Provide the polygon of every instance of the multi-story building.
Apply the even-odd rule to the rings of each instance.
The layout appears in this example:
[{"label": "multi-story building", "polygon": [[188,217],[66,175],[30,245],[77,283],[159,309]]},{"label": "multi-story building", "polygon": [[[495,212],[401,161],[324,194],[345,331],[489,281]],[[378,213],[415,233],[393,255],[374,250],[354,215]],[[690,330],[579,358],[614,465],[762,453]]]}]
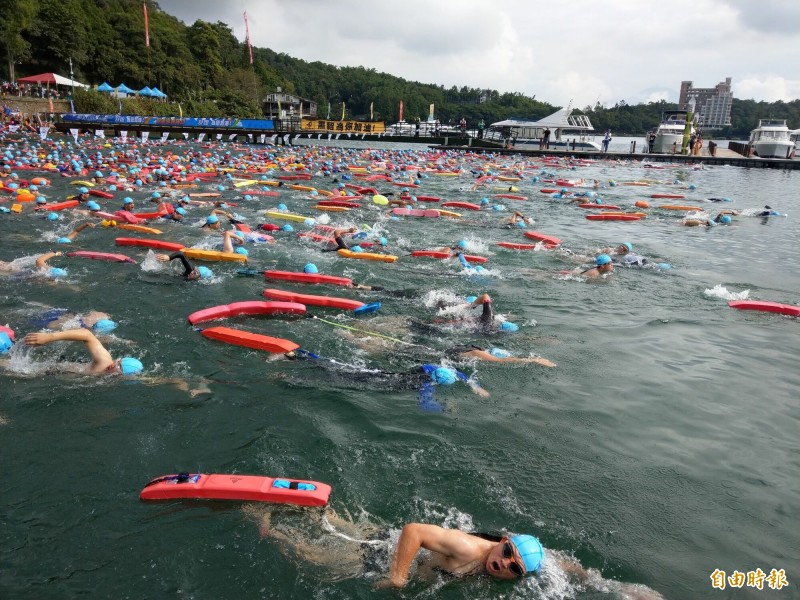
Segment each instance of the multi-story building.
[{"label": "multi-story building", "polygon": [[714,88],[693,88],[693,81],[682,81],[679,99],[679,105],[684,108],[691,97],[695,98],[696,106],[695,111],[700,127],[707,129],[717,129],[731,125],[732,88],[731,83],[732,79],[728,77],[724,82],[720,82]]},{"label": "multi-story building", "polygon": [[317,117],[317,103],[294,95],[282,92],[281,88],[277,88],[277,92],[268,94],[264,99],[262,106],[263,112],[265,117],[282,120],[293,119],[299,120],[303,117]]}]

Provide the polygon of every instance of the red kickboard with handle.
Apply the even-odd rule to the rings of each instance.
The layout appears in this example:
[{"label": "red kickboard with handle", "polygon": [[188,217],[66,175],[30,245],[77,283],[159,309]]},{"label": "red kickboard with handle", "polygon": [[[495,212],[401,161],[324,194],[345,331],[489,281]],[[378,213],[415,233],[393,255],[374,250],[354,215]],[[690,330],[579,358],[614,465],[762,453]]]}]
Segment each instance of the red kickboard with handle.
[{"label": "red kickboard with handle", "polygon": [[302,294],[276,289],[265,289],[263,295],[268,298],[286,302],[297,302],[305,305],[320,306],[350,310],[354,310],[364,305],[364,303],[356,300],[334,297]]},{"label": "red kickboard with handle", "polygon": [[800,306],[791,305],[766,301],[741,300],[737,301],[731,301],[727,304],[733,308],[741,310],[750,310],[780,314],[796,317],[800,317]]},{"label": "red kickboard with handle", "polygon": [[292,341],[254,333],[238,329],[219,326],[221,327],[213,327],[202,330],[201,334],[205,337],[233,345],[279,354],[283,354],[298,349],[299,345]]},{"label": "red kickboard with handle", "polygon": [[305,305],[299,303],[276,301],[271,302],[265,301],[244,301],[215,306],[199,310],[189,315],[187,319],[192,325],[212,320],[227,318],[244,315],[260,315],[285,314],[303,315],[306,311]]},{"label": "red kickboard with handle", "polygon": [[326,506],[332,489],[328,484],[314,481],[235,474],[195,474],[183,473],[159,477],[149,482],[140,493],[140,499],[144,501],[157,501],[183,499],[194,499],[267,502],[308,506]]}]

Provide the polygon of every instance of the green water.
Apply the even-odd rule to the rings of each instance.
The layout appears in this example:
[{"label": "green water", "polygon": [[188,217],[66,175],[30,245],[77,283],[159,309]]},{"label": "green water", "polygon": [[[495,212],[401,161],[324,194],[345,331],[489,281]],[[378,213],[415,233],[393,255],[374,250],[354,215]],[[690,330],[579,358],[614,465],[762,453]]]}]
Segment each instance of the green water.
[{"label": "green water", "polygon": [[[234,264],[214,264],[213,282],[189,285],[150,259],[139,265],[54,258],[71,273],[65,282],[6,278],[0,297],[0,315],[22,336],[42,304],[79,311],[104,310],[121,324],[108,344],[113,354],[140,356],[149,377],[208,379],[211,393],[193,397],[172,385],[51,376],[41,366],[82,356],[79,348],[62,345],[33,350],[15,346],[11,370],[0,375],[0,450],[4,467],[0,596],[7,598],[389,598],[620,598],[608,581],[585,590],[549,566],[540,582],[512,585],[483,580],[414,582],[402,593],[373,590],[376,574],[332,582],[325,572],[287,553],[235,504],[143,504],[137,494],[151,477],[184,470],[310,478],[332,484],[331,506],[395,532],[407,521],[537,534],[548,549],[572,555],[606,580],[643,584],[669,598],[797,598],[798,594],[798,319],[729,309],[724,294],[750,290],[749,298],[800,304],[795,204],[800,188],[794,172],[721,168],[703,171],[655,170],[606,162],[558,175],[621,181],[651,177],[670,182],[677,176],[698,186],[682,204],[709,197],[730,197],[736,210],[771,205],[789,218],[738,217],[734,226],[704,229],[681,227],[677,215],[662,212],[638,223],[591,223],[580,208],[548,200],[530,180],[516,185],[533,200],[518,206],[537,220],[534,229],[560,237],[578,253],[631,240],[637,252],[673,263],[671,271],[617,269],[607,280],[589,283],[557,274],[580,264],[557,252],[512,252],[493,246],[495,240],[524,241],[519,231],[501,229],[497,212],[466,213],[462,220],[386,220],[375,206],[332,218],[332,223],[379,223],[401,260],[394,264],[348,261],[279,231],[276,246],[249,246],[252,267],[297,270],[312,260],[322,272],[413,294],[409,298],[236,277]],[[347,380],[311,361],[267,362],[265,354],[204,339],[186,323],[186,315],[206,306],[259,298],[265,286],[384,302],[380,313],[356,319],[329,309],[309,309],[342,324],[383,333],[438,350],[466,341],[546,356],[559,366],[461,365],[492,394],[482,400],[462,384],[435,392],[444,413],[421,411],[415,390],[394,391]],[[294,340],[309,350],[367,368],[410,369],[422,361],[418,348],[365,340],[316,319],[238,319],[224,324]],[[405,329],[405,316],[432,322],[437,298],[490,292],[497,312],[522,326],[517,334],[491,336],[446,325],[438,330]],[[49,222],[27,214],[0,216],[0,261],[45,252],[78,221]],[[468,276],[450,263],[406,257],[410,250],[437,247],[464,238],[470,242],[470,252],[490,256],[488,276]],[[713,591],[709,576],[714,569],[745,572],[786,568],[788,589]],[[473,181],[468,173],[458,178],[429,177],[417,193],[478,202],[486,192],[458,192]],[[313,214],[313,202],[301,193],[282,189],[280,199],[263,198],[235,209],[256,224],[262,209],[284,202],[294,212]],[[163,224],[164,240],[210,242],[196,227],[207,213],[198,207],[185,224]],[[99,227],[83,232],[71,247],[114,252],[113,237],[132,234]],[[599,191],[607,203],[630,204],[666,186],[643,188],[617,186]],[[278,516],[310,538],[317,536],[296,509],[278,508]],[[74,188],[57,178],[49,195],[59,199]],[[125,247],[140,263],[146,253]],[[312,185],[331,187],[329,181],[316,177]]]}]

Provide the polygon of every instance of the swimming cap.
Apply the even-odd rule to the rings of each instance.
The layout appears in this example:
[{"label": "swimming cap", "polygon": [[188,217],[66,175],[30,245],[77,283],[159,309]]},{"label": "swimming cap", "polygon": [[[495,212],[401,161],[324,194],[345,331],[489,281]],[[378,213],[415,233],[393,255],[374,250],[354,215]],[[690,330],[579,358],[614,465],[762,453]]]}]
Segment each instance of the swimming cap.
[{"label": "swimming cap", "polygon": [[5,331],[0,331],[0,355],[6,354],[12,347],[13,343],[8,335]]},{"label": "swimming cap", "polygon": [[123,206],[127,205],[128,204],[133,204],[134,202],[134,200],[130,197],[125,197],[123,201]]},{"label": "swimming cap", "polygon": [[57,243],[62,244],[67,244],[72,243],[72,240],[70,238],[66,237],[60,237],[57,241]]},{"label": "swimming cap", "polygon": [[612,262],[612,260],[610,256],[606,254],[601,254],[596,257],[595,262],[597,266],[601,266]]},{"label": "swimming cap", "polygon": [[161,197],[160,193],[158,192],[153,192],[151,195],[151,199],[160,199]]},{"label": "swimming cap", "polygon": [[464,240],[459,240],[457,244],[457,247],[461,249],[466,249],[467,247],[467,242]]},{"label": "swimming cap", "polygon": [[518,331],[519,327],[515,323],[508,321],[506,321],[501,324],[500,329],[503,331],[511,332],[515,332]]},{"label": "swimming cap", "polygon": [[79,194],[88,194],[89,192],[88,188],[86,187],[80,187],[79,190]]},{"label": "swimming cap", "polygon": [[239,247],[235,248],[234,252],[241,255],[247,256],[249,253],[247,249],[243,247]]},{"label": "swimming cap", "polygon": [[309,263],[304,266],[303,272],[309,274],[316,274],[318,273],[318,269],[316,265],[312,263]]},{"label": "swimming cap", "polygon": [[657,267],[663,270],[667,270],[672,268],[672,265],[669,263],[663,262],[657,264]]},{"label": "swimming cap", "polygon": [[308,218],[304,220],[304,225],[308,226],[312,226],[315,224],[315,220],[312,218]]},{"label": "swimming cap", "polygon": [[42,196],[38,196],[36,199],[36,203],[39,204],[44,204],[48,201],[47,200],[46,198]]},{"label": "swimming cap", "polygon": [[287,206],[285,204],[281,203],[279,203],[276,210],[285,211],[287,210]]},{"label": "swimming cap", "polygon": [[524,228],[526,227],[526,222],[525,224],[524,220],[520,220],[516,222],[517,227]]},{"label": "swimming cap", "polygon": [[623,242],[621,245],[626,247],[628,251],[628,252],[632,252],[632,250],[633,248],[631,243],[629,242]]},{"label": "swimming cap", "polygon": [[214,224],[218,222],[218,217],[215,215],[209,215],[206,220],[206,224]]},{"label": "swimming cap", "polygon": [[130,357],[124,357],[120,362],[120,369],[124,375],[135,375],[141,373],[143,370],[143,364],[137,359]]},{"label": "swimming cap", "polygon": [[351,247],[350,246],[350,251],[357,253],[363,252],[363,250],[360,245],[355,245]]},{"label": "swimming cap", "polygon": [[294,230],[292,226],[293,225],[288,224],[284,224],[281,229],[286,232],[293,232]]},{"label": "swimming cap", "polygon": [[95,177],[99,178],[103,177],[103,176],[102,172],[98,171],[95,172]]},{"label": "swimming cap", "polygon": [[379,240],[379,242],[381,246],[385,246],[388,244],[388,240],[384,237],[380,237]]},{"label": "swimming cap", "polygon": [[197,271],[202,279],[209,278],[213,277],[213,272],[208,267],[202,266],[198,266]]},{"label": "swimming cap", "polygon": [[101,319],[96,322],[92,327],[93,331],[97,332],[102,334],[109,333],[117,328],[117,323],[112,320],[108,319]]},{"label": "swimming cap", "polygon": [[477,297],[475,296],[470,296],[466,298],[466,302],[471,304],[472,303],[476,300],[477,300]]},{"label": "swimming cap", "polygon": [[503,349],[497,348],[493,348],[489,350],[489,352],[492,356],[499,358],[507,358],[511,356],[511,354],[507,351]]},{"label": "swimming cap", "polygon": [[524,534],[514,536],[509,538],[509,542],[514,545],[524,564],[526,572],[526,576],[534,574],[541,566],[544,558],[544,551],[542,545],[536,537]]},{"label": "swimming cap", "polygon": [[187,212],[184,208],[180,207],[177,207],[175,210],[176,213],[183,216],[187,214]]},{"label": "swimming cap", "polygon": [[92,211],[98,211],[101,209],[100,205],[96,202],[92,200],[91,200],[87,202],[87,208]]},{"label": "swimming cap", "polygon": [[730,216],[728,215],[723,215],[720,220],[721,223],[725,224],[729,224],[731,221],[732,220]]},{"label": "swimming cap", "polygon": [[68,272],[64,269],[55,267],[51,267],[48,273],[51,277],[55,278],[66,277]]},{"label": "swimming cap", "polygon": [[47,219],[53,221],[60,219],[58,214],[54,212],[51,212],[47,214]]},{"label": "swimming cap", "polygon": [[446,367],[437,367],[431,375],[432,378],[435,383],[441,385],[450,385],[456,382],[457,378],[454,370]]}]

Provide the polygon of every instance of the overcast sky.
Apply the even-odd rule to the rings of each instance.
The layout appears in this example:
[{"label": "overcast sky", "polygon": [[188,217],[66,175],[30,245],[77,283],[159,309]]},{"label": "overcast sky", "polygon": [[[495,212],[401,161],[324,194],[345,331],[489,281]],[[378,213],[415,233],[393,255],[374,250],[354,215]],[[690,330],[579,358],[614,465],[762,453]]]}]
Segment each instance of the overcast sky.
[{"label": "overcast sky", "polygon": [[339,66],[361,66],[421,83],[494,89],[503,92],[518,92],[561,107],[571,101],[579,108],[599,102],[609,107],[621,100],[631,104],[658,100],[677,101],[681,80],[692,80],[695,87],[711,87],[731,76],[735,98],[771,101],[800,99],[800,0],[573,0],[569,2],[538,0],[405,0],[400,2],[353,0],[158,0],[159,7],[190,25],[197,19],[226,22],[241,41],[245,38],[243,11],[247,11],[252,44],[308,61],[319,61]]}]

